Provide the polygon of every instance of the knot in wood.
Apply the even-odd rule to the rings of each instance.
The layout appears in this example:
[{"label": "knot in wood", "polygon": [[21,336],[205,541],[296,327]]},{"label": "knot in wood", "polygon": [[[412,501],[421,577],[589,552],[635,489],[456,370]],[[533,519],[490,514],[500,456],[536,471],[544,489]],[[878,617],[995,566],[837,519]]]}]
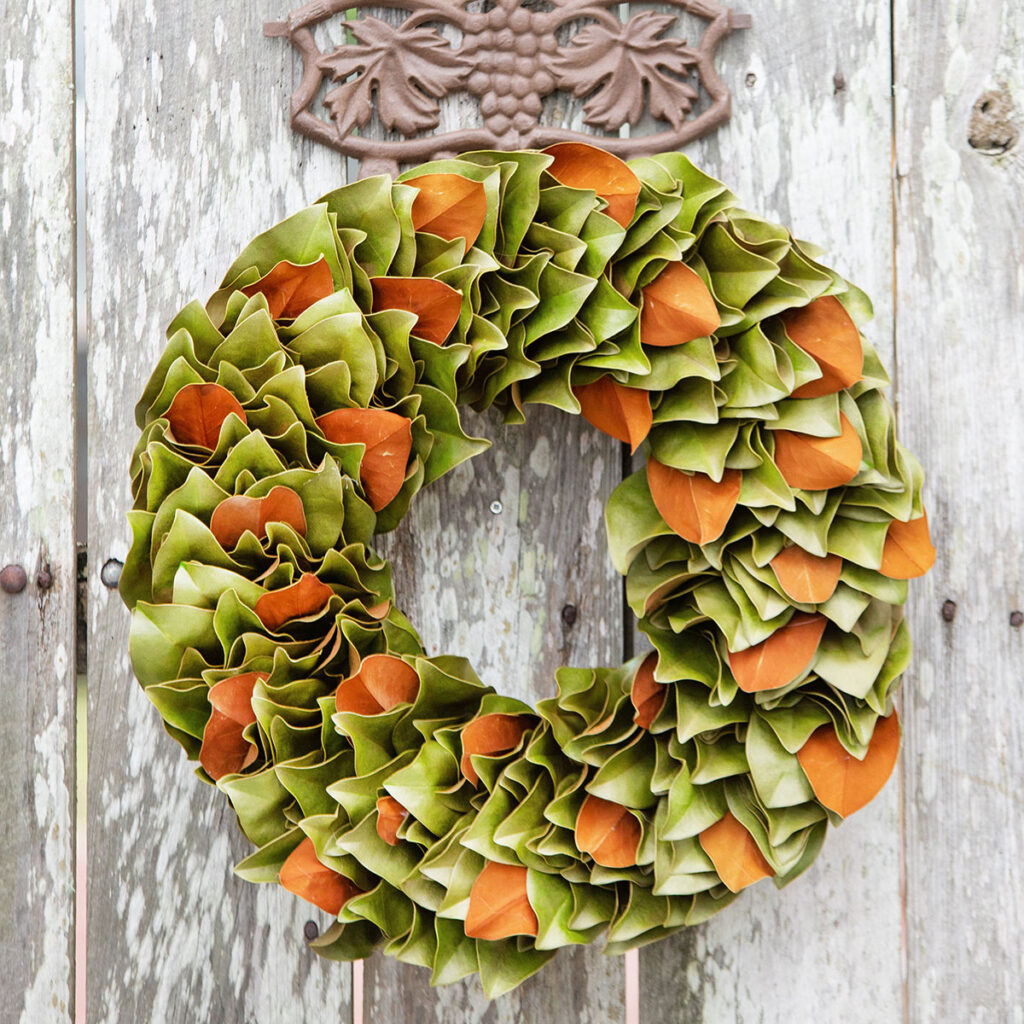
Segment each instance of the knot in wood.
[{"label": "knot in wood", "polygon": [[996,156],[1005,153],[1015,145],[1019,137],[1016,111],[1010,96],[1005,88],[987,91],[975,102],[971,115],[968,132],[968,141],[970,146],[983,154]]}]

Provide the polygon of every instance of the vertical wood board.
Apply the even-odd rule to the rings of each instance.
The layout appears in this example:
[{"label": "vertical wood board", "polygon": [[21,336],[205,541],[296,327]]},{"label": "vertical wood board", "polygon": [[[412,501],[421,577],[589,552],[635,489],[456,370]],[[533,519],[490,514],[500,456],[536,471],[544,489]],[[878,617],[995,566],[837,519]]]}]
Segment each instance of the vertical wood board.
[{"label": "vertical wood board", "polygon": [[[743,207],[787,225],[794,234],[826,249],[823,259],[872,295],[876,317],[868,332],[886,365],[892,366],[890,143],[891,138],[889,5],[881,0],[851,0],[838,6],[752,0],[734,7],[753,16],[753,28],[731,36],[719,49],[720,72],[733,93],[731,122],[686,151],[694,162],[729,185]],[[832,1022],[863,1024],[900,1019],[902,996],[898,788],[895,778],[873,804],[830,834],[815,864],[782,892],[763,881],[707,923],[640,951],[641,1020],[652,1024]],[[915,686],[913,666],[905,684]]]},{"label": "vertical wood board", "polygon": [[[623,660],[623,587],[608,558],[603,519],[604,502],[621,479],[621,446],[578,418],[542,406],[529,406],[525,426],[503,427],[495,410],[478,416],[465,410],[467,431],[490,438],[493,447],[424,490],[397,531],[381,539],[381,551],[393,561],[397,602],[420,632],[429,654],[450,653],[468,657],[484,681],[501,692],[533,703],[555,693],[554,672],[561,665],[616,665]],[[375,955],[366,965],[364,1020],[401,1020],[410,1024],[437,1020],[508,1024],[517,1021],[571,1020],[586,1024],[604,1024],[624,1020],[623,959],[604,957],[597,948],[564,950],[519,989],[491,1003],[484,998],[477,977],[431,991],[428,971]],[[442,105],[440,132],[479,120],[476,104],[466,95],[456,95]],[[564,96],[546,100],[541,121],[581,127],[578,102]],[[402,15],[372,8],[368,13],[394,22]]]},{"label": "vertical wood board", "polygon": [[[1022,507],[1024,411],[1024,153],[1018,140],[1024,108],[1024,8],[1010,0],[995,4],[956,0],[927,9],[899,0],[896,11],[897,338],[902,436],[927,469],[927,509],[940,556],[910,609],[917,654],[914,682],[905,695],[906,930],[908,950],[907,1021],[995,1023],[1024,1021],[1024,831],[1020,786],[1024,735],[1021,689],[1024,636],[1010,621],[1011,612],[1024,608],[1024,514]],[[947,599],[956,603],[953,621],[945,621],[940,610]]]},{"label": "vertical wood board", "polygon": [[124,513],[130,506],[128,458],[138,436],[131,411],[164,343],[164,325],[191,298],[206,299],[241,248],[255,235],[345,181],[343,158],[298,140],[287,125],[287,98],[296,69],[291,49],[262,36],[263,6],[212,3],[143,5],[125,0],[100,0],[85,5],[87,250],[88,255],[90,434],[89,609],[89,1021],[215,1021],[225,1024],[281,1024],[324,1017],[343,1020],[350,1016],[350,967],[321,960],[306,947],[302,932],[307,919],[326,925],[318,911],[276,887],[256,887],[234,876],[230,867],[250,851],[223,796],[193,777],[181,749],[162,731],[159,716],[133,679],[128,659],[128,615],[116,592],[101,584],[101,568],[109,558],[124,560],[130,541]]},{"label": "vertical wood board", "polygon": [[[70,3],[59,0],[49,4],[0,5],[0,391],[4,410],[0,430],[0,566],[21,565],[28,578],[27,588],[17,594],[0,594],[0,742],[6,763],[0,781],[0,965],[0,1020],[24,1024],[69,1021],[73,1018],[75,893],[74,882],[75,547],[74,542],[74,171],[73,62]],[[37,573],[47,568],[53,581],[49,590],[37,586]]]}]

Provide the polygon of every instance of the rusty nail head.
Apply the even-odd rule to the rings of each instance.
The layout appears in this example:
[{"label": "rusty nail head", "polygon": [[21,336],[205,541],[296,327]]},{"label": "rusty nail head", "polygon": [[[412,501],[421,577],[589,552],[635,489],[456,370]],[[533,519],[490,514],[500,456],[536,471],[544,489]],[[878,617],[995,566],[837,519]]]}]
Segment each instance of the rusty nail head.
[{"label": "rusty nail head", "polygon": [[956,602],[950,599],[946,599],[943,603],[941,610],[942,619],[946,622],[951,622],[954,620],[957,610],[957,606]]},{"label": "rusty nail head", "polygon": [[1020,628],[1024,622],[1024,612],[1019,610],[1015,610],[1010,613],[1009,621],[1010,625],[1015,628]]},{"label": "rusty nail head", "polygon": [[42,590],[49,590],[53,583],[53,578],[49,566],[45,566],[37,573],[36,581],[38,588]]},{"label": "rusty nail head", "polygon": [[0,589],[9,594],[15,594],[21,592],[25,588],[27,581],[26,573],[20,565],[6,565],[0,572]]},{"label": "rusty nail head", "polygon": [[319,935],[319,929],[317,924],[314,920],[309,920],[304,925],[303,931],[306,941],[314,941]]},{"label": "rusty nail head", "polygon": [[102,567],[100,575],[102,583],[108,588],[113,589],[117,587],[121,574],[123,563],[117,559],[111,558],[106,561]]}]

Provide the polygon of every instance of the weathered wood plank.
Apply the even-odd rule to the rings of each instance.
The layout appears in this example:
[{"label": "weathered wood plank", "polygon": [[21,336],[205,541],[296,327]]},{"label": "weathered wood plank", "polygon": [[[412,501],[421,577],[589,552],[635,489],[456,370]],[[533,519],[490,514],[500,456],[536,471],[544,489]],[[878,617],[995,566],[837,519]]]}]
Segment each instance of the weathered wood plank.
[{"label": "weathered wood plank", "polygon": [[[891,366],[890,60],[889,5],[882,0],[857,0],[829,5],[754,0],[734,6],[753,15],[753,29],[731,36],[720,49],[719,65],[733,92],[733,120],[687,153],[702,167],[726,181],[746,207],[790,225],[795,234],[828,248],[827,260],[873,295],[877,312],[871,339]],[[768,884],[759,885],[706,925],[641,951],[641,1020],[663,1024],[733,1021],[740,1024],[821,1020],[846,1024],[899,1020],[901,1012],[901,975],[898,786],[894,783],[867,809],[831,835],[816,865],[781,894]]]},{"label": "weathered wood plank", "polygon": [[287,99],[296,70],[290,48],[262,35],[262,18],[277,13],[263,6],[227,5],[202,0],[186,5],[141,5],[125,0],[106,0],[84,6],[86,62],[90,434],[89,619],[90,636],[89,1019],[234,1022],[342,1019],[350,1012],[350,969],[321,960],[304,947],[303,923],[320,914],[282,891],[259,889],[232,876],[230,867],[248,850],[221,795],[192,778],[180,749],[162,732],[158,716],[132,679],[127,653],[128,617],[116,593],[101,585],[100,570],[107,558],[124,559],[129,542],[123,513],[130,504],[126,464],[137,434],[130,411],[163,343],[163,326],[186,300],[210,293],[235,254],[257,232],[344,180],[344,161],[330,151],[300,143],[287,126]]},{"label": "weathered wood plank", "polygon": [[[27,588],[18,594],[0,593],[0,742],[6,761],[0,786],[0,965],[0,1019],[12,1022],[52,1022],[73,1020],[75,894],[74,889],[75,606],[76,566],[74,535],[74,175],[73,54],[70,2],[55,1],[47,6],[0,4],[0,340],[0,389],[4,410],[0,428],[0,566],[21,565],[28,577]],[[54,580],[49,590],[37,586],[37,573],[46,568]]]},{"label": "weathered wood plank", "polygon": [[[394,534],[382,539],[381,551],[393,559],[398,602],[419,630],[430,653],[455,653],[469,657],[481,677],[501,692],[534,702],[554,692],[554,671],[561,665],[619,664],[623,656],[622,586],[607,557],[602,505],[621,478],[621,447],[580,420],[550,409],[534,407],[522,427],[503,428],[494,413],[477,418],[467,411],[471,432],[490,437],[495,447],[434,484],[418,497],[408,517]],[[514,1022],[563,1019],[604,1024],[624,1019],[624,979],[622,958],[606,958],[596,949],[565,950],[519,990],[490,1003],[483,996],[477,979],[431,991],[428,972],[377,955],[366,963],[364,1005],[365,1020]],[[454,96],[443,104],[440,131],[480,120],[475,103],[467,96]],[[547,99],[541,121],[581,127],[580,105],[569,96]],[[400,21],[396,12],[369,10],[375,16]]]},{"label": "weathered wood plank", "polygon": [[[1019,137],[1024,99],[1024,10],[1018,2],[982,3],[965,0],[927,7],[895,2],[897,131],[897,342],[902,438],[921,458],[929,478],[926,497],[940,558],[910,607],[918,663],[904,702],[908,754],[904,756],[908,959],[907,1000],[909,1022],[969,1021],[980,1023],[1024,1020],[1024,873],[1020,758],[1024,745],[1024,716],[1020,699],[1022,637],[1009,615],[1024,606],[1023,429],[1024,261],[1024,165]],[[947,599],[957,603],[954,621],[944,622],[940,609]]]},{"label": "weathered wood plank", "polygon": [[[494,446],[418,495],[407,521],[381,545],[394,562],[398,602],[419,630],[430,653],[456,653],[469,657],[483,679],[505,693],[533,702],[554,692],[553,672],[561,665],[619,664],[622,657],[621,583],[608,560],[603,527],[603,502],[621,477],[621,449],[580,419],[545,409],[531,409],[524,427],[502,427],[493,417],[467,417],[471,431],[490,437]],[[520,989],[489,1004],[475,979],[431,992],[426,971],[375,956],[366,966],[365,1020],[517,1022],[570,1019],[584,1024],[624,1020],[622,959],[604,957],[595,949],[564,951]]]}]

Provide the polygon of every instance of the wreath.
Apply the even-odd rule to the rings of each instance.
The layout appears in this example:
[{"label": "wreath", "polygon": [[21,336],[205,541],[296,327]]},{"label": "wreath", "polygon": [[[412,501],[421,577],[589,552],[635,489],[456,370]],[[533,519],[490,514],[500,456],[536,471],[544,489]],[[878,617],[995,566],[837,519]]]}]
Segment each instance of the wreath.
[{"label": "wreath", "polygon": [[[892,771],[900,740],[893,695],[911,652],[902,610],[908,582],[933,563],[918,463],[896,440],[884,368],[858,328],[871,314],[869,300],[782,228],[736,208],[732,193],[676,153],[625,162],[589,145],[562,143],[542,152],[477,152],[346,185],[252,241],[205,306],[193,301],[171,321],[167,344],[135,410],[142,434],[132,458],[132,543],[119,588],[132,613],[131,656],[136,677],[203,778],[225,793],[255,851],[235,867],[244,880],[279,883],[337,918],[312,947],[340,961],[382,952],[430,968],[435,985],[478,973],[489,997],[514,988],[564,946],[606,937],[606,951],[618,954],[706,919],[761,877],[785,886],[813,862],[828,829],[874,797]],[[533,707],[484,685],[462,657],[427,657],[416,631],[396,606],[389,564],[371,549],[374,535],[397,527],[418,490],[487,446],[465,432],[459,408],[499,406],[513,423],[532,402],[557,406],[643,453],[643,466],[613,491],[605,510],[610,553],[651,650],[620,667],[560,668],[556,693]]]}]

